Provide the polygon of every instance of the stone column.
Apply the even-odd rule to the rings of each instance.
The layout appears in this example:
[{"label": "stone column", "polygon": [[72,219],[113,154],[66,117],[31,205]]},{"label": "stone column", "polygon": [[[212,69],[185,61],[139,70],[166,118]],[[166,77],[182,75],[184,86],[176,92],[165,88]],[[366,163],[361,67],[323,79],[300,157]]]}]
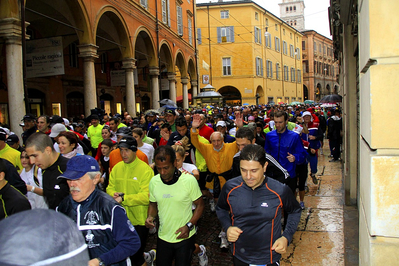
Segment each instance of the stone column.
[{"label": "stone column", "polygon": [[194,98],[197,96],[198,87],[197,89],[197,80],[193,80],[191,81],[192,93],[192,105],[195,106],[196,106],[196,101],[198,101]]},{"label": "stone column", "polygon": [[158,109],[160,108],[159,97],[159,80],[158,75],[159,77],[159,71],[158,67],[150,67],[149,72],[149,73],[151,77],[151,84],[152,102],[152,108],[154,109]]},{"label": "stone column", "polygon": [[82,57],[84,60],[83,71],[84,89],[84,93],[85,115],[86,117],[90,115],[90,110],[97,107],[96,79],[95,78],[95,67],[94,62],[98,57],[97,50],[99,47],[92,44],[85,44],[78,46],[80,52],[79,57]]},{"label": "stone column", "polygon": [[7,79],[8,97],[8,106],[11,130],[21,138],[22,129],[19,125],[20,121],[26,113],[24,98],[23,71],[22,46],[20,20],[13,18],[8,18],[0,20],[0,39],[5,39],[5,46]]},{"label": "stone column", "polygon": [[188,92],[187,85],[189,80],[187,79],[189,78],[181,78],[181,82],[183,85],[183,107],[184,109],[188,109],[189,105],[188,104]]},{"label": "stone column", "polygon": [[136,105],[135,98],[134,77],[134,69],[136,68],[135,63],[136,60],[133,58],[127,58],[123,60],[123,64],[122,68],[125,69],[126,73],[125,72],[126,78],[125,84],[126,92],[126,105],[128,113],[133,117],[137,116],[136,115]]},{"label": "stone column", "polygon": [[168,73],[169,87],[169,98],[176,103],[176,74],[174,73]]}]

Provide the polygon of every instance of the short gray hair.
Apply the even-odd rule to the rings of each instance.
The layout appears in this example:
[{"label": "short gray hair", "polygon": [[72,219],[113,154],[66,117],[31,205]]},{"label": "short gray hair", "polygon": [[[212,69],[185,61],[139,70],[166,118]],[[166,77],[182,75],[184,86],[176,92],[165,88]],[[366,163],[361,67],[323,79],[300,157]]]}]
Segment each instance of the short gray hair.
[{"label": "short gray hair", "polygon": [[95,177],[98,173],[101,177],[101,172],[99,171],[93,171],[91,172],[87,172],[88,176],[89,174],[90,179],[95,179]]},{"label": "short gray hair", "polygon": [[210,139],[212,142],[213,137],[218,134],[219,134],[222,139],[223,140],[224,140],[224,136],[221,132],[217,131],[215,131],[210,135]]}]

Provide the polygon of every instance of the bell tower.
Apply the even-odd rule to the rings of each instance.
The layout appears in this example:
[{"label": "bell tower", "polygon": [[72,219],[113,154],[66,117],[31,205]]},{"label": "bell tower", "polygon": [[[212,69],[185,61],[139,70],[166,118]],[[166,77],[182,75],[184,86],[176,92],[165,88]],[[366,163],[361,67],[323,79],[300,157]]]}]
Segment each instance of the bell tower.
[{"label": "bell tower", "polygon": [[305,9],[304,0],[282,0],[282,3],[279,3],[280,9],[280,18],[288,24],[295,28],[299,31],[301,31],[305,30],[304,7]]}]

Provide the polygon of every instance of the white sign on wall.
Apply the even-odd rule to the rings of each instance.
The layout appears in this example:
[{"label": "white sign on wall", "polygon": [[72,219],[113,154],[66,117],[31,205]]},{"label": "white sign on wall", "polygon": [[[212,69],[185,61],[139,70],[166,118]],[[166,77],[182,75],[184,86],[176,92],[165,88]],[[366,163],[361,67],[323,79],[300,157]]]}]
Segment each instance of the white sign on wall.
[{"label": "white sign on wall", "polygon": [[121,86],[125,86],[126,80],[126,74],[125,70],[112,70],[110,71],[111,81],[111,86],[114,87]]},{"label": "white sign on wall", "polygon": [[61,75],[65,74],[64,69],[63,48],[62,41],[62,37],[53,37],[51,38],[42,39],[36,40],[31,40],[26,42],[26,72],[27,78]]},{"label": "white sign on wall", "polygon": [[164,91],[169,90],[169,80],[167,79],[161,79],[161,90]]}]

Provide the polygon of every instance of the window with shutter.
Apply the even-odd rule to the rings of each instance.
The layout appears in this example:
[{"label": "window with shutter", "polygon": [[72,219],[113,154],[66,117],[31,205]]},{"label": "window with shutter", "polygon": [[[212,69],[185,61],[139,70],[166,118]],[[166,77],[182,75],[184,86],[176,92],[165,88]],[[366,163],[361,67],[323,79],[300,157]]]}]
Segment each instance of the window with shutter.
[{"label": "window with shutter", "polygon": [[297,82],[300,83],[301,83],[302,78],[301,75],[301,71],[299,68],[297,71]]},{"label": "window with shutter", "polygon": [[283,42],[283,52],[286,56],[287,54],[287,44],[284,40]]},{"label": "window with shutter", "polygon": [[275,50],[278,52],[280,52],[280,39],[277,37],[275,37]]},{"label": "window with shutter", "polygon": [[170,0],[166,0],[167,2],[167,23],[169,27],[171,26],[170,9]]},{"label": "window with shutter", "polygon": [[219,43],[230,42],[234,42],[234,26],[229,26],[231,27],[217,27],[217,42]]},{"label": "window with shutter", "polygon": [[201,45],[202,43],[201,28],[197,28],[197,35],[198,45]]},{"label": "window with shutter", "polygon": [[188,36],[189,44],[191,45],[193,44],[192,39],[192,18],[190,17],[188,17]]},{"label": "window with shutter", "polygon": [[222,61],[223,67],[222,65],[223,69],[223,74],[224,76],[228,76],[231,75],[231,58],[223,58]]},{"label": "window with shutter", "polygon": [[276,63],[276,79],[279,80],[280,78],[280,67],[279,63]]},{"label": "window with shutter", "polygon": [[221,19],[228,19],[229,17],[229,11],[227,10],[222,10],[224,11],[220,11]]},{"label": "window with shutter", "polygon": [[182,14],[182,10],[181,6],[178,5],[177,8],[177,22],[178,34],[181,36],[183,36],[183,31]]},{"label": "window with shutter", "polygon": [[166,0],[162,0],[162,22],[166,24],[167,22],[167,11]]}]

